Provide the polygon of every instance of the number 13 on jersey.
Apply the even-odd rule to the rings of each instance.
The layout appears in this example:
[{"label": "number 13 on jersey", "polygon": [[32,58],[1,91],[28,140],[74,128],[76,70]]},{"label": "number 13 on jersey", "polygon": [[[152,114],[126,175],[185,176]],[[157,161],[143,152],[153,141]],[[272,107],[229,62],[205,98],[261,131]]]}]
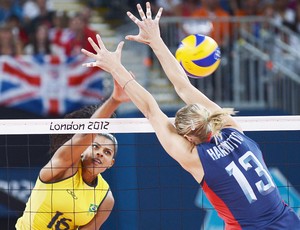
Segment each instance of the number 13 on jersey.
[{"label": "number 13 on jersey", "polygon": [[[258,180],[255,184],[257,191],[263,195],[264,195],[268,194],[274,190],[275,186],[270,174],[268,172],[263,166],[254,154],[250,151],[249,151],[244,154],[244,155],[240,157],[238,161],[241,166],[245,169],[245,173],[250,170],[255,170],[255,171],[261,180]],[[233,160],[225,169],[230,176],[234,176],[235,180],[237,181],[239,185],[246,197],[249,203],[254,203],[257,199],[253,189],[247,179],[243,173],[239,168]],[[263,182],[262,178],[265,178],[266,183]],[[249,163],[252,162],[252,164]]]}]

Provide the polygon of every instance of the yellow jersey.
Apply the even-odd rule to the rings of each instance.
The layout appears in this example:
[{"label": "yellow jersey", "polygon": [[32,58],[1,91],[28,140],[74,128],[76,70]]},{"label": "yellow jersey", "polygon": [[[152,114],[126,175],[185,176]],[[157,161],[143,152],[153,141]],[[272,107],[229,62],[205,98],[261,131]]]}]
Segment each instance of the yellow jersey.
[{"label": "yellow jersey", "polygon": [[83,226],[90,222],[97,212],[97,210],[101,203],[105,198],[109,190],[109,186],[99,173],[97,180],[97,185],[94,187],[87,185],[82,178],[82,169],[80,166],[78,170],[73,176],[58,182],[52,183],[44,183],[38,178],[32,192],[22,216],[18,220],[16,224],[16,230],[33,230],[50,229],[57,230],[61,229],[70,230],[77,229],[78,226]]}]

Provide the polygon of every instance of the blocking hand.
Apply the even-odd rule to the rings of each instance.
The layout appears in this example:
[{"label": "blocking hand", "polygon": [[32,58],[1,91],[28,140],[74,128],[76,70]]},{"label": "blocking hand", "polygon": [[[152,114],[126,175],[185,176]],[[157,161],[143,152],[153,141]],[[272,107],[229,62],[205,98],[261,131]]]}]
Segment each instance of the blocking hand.
[{"label": "blocking hand", "polygon": [[138,35],[127,35],[125,38],[128,40],[130,40],[151,45],[155,40],[156,39],[160,39],[160,36],[159,21],[162,14],[163,8],[160,8],[154,19],[152,19],[151,6],[149,2],[147,2],[146,5],[146,16],[140,4],[137,4],[137,7],[141,20],[134,16],[131,12],[127,12],[127,14],[132,21],[138,26],[139,30],[139,31]]},{"label": "blocking hand", "polygon": [[117,49],[113,52],[108,51],[105,46],[99,34],[96,35],[97,42],[98,44],[95,43],[92,38],[88,38],[88,40],[92,46],[96,54],[95,54],[84,49],[81,49],[82,53],[91,58],[95,59],[95,61],[94,62],[84,63],[83,66],[88,67],[96,67],[96,66],[110,73],[117,67],[121,66],[121,55],[124,42],[122,41],[118,44]]}]

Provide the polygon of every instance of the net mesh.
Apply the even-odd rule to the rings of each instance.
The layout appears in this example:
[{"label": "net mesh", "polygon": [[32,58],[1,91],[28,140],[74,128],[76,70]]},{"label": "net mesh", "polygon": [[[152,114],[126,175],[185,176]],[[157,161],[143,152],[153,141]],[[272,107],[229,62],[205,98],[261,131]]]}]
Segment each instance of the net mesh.
[{"label": "net mesh", "polygon": [[[0,218],[1,229],[13,229],[17,219],[22,213],[40,170],[50,159],[49,148],[49,134],[109,132],[115,133],[119,143],[119,150],[115,165],[111,170],[107,170],[102,176],[108,181],[115,198],[115,207],[102,229],[183,229],[222,229],[224,225],[193,178],[186,172],[170,157],[165,153],[154,134],[151,126],[145,118],[115,118],[113,119],[88,119],[22,120],[0,120],[0,128],[0,173]],[[265,116],[263,117],[236,117],[248,135],[260,145],[266,162],[284,200],[300,215],[300,181],[299,177],[300,159],[299,155],[300,143],[300,116]]]}]

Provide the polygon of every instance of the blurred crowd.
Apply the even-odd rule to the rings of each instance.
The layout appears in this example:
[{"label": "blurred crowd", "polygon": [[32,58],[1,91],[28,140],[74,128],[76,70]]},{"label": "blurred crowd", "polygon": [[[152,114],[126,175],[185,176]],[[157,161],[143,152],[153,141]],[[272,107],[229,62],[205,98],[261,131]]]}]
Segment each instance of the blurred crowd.
[{"label": "blurred crowd", "polygon": [[[110,19],[120,19],[121,15],[126,16],[125,12],[129,10],[136,12],[135,3],[145,4],[146,0],[100,0],[78,1],[84,3],[80,12],[71,14],[63,11],[54,10],[51,0],[0,0],[0,55],[41,55],[48,54],[73,56],[79,54],[81,47],[91,51],[92,49],[87,41],[88,36],[94,37],[96,33],[89,25],[92,9],[96,7],[105,7],[109,10],[103,18]],[[296,32],[300,32],[300,0],[150,0],[155,11],[160,7],[164,7],[164,16],[203,17],[211,17],[250,16],[269,16],[277,25],[285,25]],[[219,36],[222,36],[222,28],[227,28],[226,25],[220,23],[213,26],[215,31],[219,31]],[[219,37],[218,43],[222,44],[222,37]]]},{"label": "blurred crowd", "polygon": [[120,8],[134,11],[137,3],[143,4],[148,1],[155,7],[152,7],[156,12],[159,7],[164,7],[164,15],[172,16],[195,17],[200,17],[213,16],[217,17],[236,16],[266,16],[273,17],[276,22],[287,25],[295,30],[300,31],[300,0],[90,0],[92,5],[103,5],[112,9],[111,13],[114,17],[118,17],[116,8]]},{"label": "blurred crowd", "polygon": [[22,55],[43,55],[74,56],[80,53],[81,47],[91,51],[93,50],[87,40],[88,37],[95,37],[96,33],[89,25],[92,9],[87,5],[83,5],[80,12],[70,13],[63,11],[54,10],[51,0],[0,0],[0,55],[9,55],[13,56]]},{"label": "blurred crowd", "polygon": [[[140,2],[143,6],[146,1],[150,1],[153,7],[154,12],[157,12],[159,7],[164,7],[164,16],[207,18],[211,18],[213,19],[223,17],[225,22],[227,18],[234,16],[238,17],[257,16],[262,16],[269,17],[277,26],[284,25],[296,32],[300,32],[300,0],[95,0],[90,2],[92,2],[104,5],[111,9],[109,16],[109,18],[117,18],[124,14],[126,20],[126,15],[120,11],[130,10],[134,12],[136,11],[135,4]],[[224,38],[222,38],[223,34],[227,34],[228,36],[229,27],[228,23],[221,23],[217,22],[210,25],[218,35],[208,34],[216,39],[222,45]],[[191,34],[191,31],[187,31],[187,34]],[[192,27],[192,24],[186,26]]]}]

